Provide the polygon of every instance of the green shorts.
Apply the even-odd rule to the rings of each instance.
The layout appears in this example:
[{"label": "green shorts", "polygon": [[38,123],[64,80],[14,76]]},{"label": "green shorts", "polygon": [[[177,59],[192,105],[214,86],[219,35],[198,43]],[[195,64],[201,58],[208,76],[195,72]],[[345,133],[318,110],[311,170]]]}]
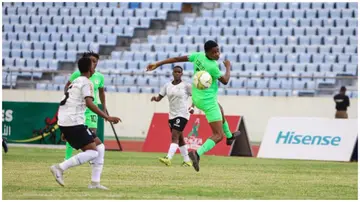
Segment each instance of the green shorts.
[{"label": "green shorts", "polygon": [[206,100],[193,98],[193,102],[196,107],[204,112],[207,120],[208,120],[209,123],[218,121],[222,121],[222,114],[218,103],[216,99]]},{"label": "green shorts", "polygon": [[85,114],[85,119],[86,117],[85,124],[88,128],[97,128],[98,122],[98,115],[90,110],[91,109],[86,109]]}]

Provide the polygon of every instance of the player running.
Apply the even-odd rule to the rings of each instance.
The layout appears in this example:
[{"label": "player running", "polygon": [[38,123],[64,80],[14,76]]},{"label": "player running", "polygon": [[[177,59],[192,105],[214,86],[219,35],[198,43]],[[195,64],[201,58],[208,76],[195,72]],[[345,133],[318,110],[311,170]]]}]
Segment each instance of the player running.
[{"label": "player running", "polygon": [[92,82],[88,79],[95,73],[95,66],[90,58],[84,57],[78,61],[78,67],[81,75],[70,84],[65,94],[65,98],[60,103],[58,114],[58,124],[65,140],[76,150],[80,149],[84,151],[59,164],[51,166],[50,169],[56,180],[61,186],[64,186],[63,176],[63,172],[69,168],[83,164],[90,161],[94,164],[92,168],[92,183],[88,186],[91,188],[108,189],[100,184],[100,178],[103,166],[105,149],[103,144],[95,144],[98,140],[95,134],[90,131],[85,125],[85,114],[86,107],[106,120],[113,123],[117,123],[122,120],[117,117],[110,117],[102,111],[93,103],[94,99],[94,92]]},{"label": "player running", "polygon": [[169,101],[169,106],[170,110],[169,117],[169,125],[172,135],[172,142],[170,145],[167,156],[163,158],[159,158],[160,162],[164,163],[167,167],[171,165],[171,160],[176,152],[178,147],[184,160],[181,166],[187,167],[192,166],[190,159],[189,159],[187,147],[183,135],[183,131],[190,117],[190,113],[194,113],[193,107],[188,108],[187,104],[189,96],[191,96],[191,84],[185,82],[181,80],[183,73],[183,69],[179,66],[175,66],[173,69],[173,81],[166,83],[162,88],[158,96],[152,96],[151,101],[157,102],[161,101],[163,97],[167,96]]},{"label": "player running", "polygon": [[[103,112],[107,113],[105,98],[104,83],[104,75],[99,72],[95,72],[90,78],[91,83],[92,82],[94,89],[94,103],[97,107],[99,103],[98,95],[99,96],[101,103],[103,107]],[[97,134],[98,118],[97,114],[93,112],[89,109],[87,108],[85,112],[86,119],[85,124],[94,134]],[[82,57],[89,57],[94,65],[95,70],[99,59],[99,55],[93,52],[85,52]],[[76,71],[70,76],[69,80],[65,86],[64,91],[66,91],[70,84],[77,78],[81,75],[80,71]],[[67,143],[66,142],[65,160],[69,159],[72,155],[73,151],[73,148]]]},{"label": "player running", "polygon": [[216,42],[209,40],[204,45],[205,52],[195,52],[188,56],[181,56],[167,59],[147,66],[147,71],[153,70],[164,64],[169,64],[179,62],[192,62],[194,65],[194,75],[199,71],[207,71],[212,76],[213,82],[211,86],[207,89],[201,90],[198,89],[192,84],[192,100],[196,107],[204,112],[208,122],[210,125],[213,133],[211,137],[207,139],[205,143],[198,149],[189,153],[191,159],[195,170],[199,172],[199,166],[200,156],[210,150],[223,139],[224,133],[227,138],[227,145],[231,145],[237,135],[239,135],[239,132],[232,134],[230,130],[227,122],[224,117],[224,113],[220,105],[217,100],[218,84],[218,80],[225,85],[229,82],[230,76],[230,62],[227,60],[223,61],[226,69],[224,76],[220,71],[217,61],[220,57],[219,45]]}]

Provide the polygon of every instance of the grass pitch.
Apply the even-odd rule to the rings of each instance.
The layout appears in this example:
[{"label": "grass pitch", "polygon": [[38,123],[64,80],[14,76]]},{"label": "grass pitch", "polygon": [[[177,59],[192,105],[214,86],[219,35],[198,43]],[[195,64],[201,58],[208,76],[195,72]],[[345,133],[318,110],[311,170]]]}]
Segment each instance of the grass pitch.
[{"label": "grass pitch", "polygon": [[54,149],[22,148],[11,147],[9,153],[3,155],[3,199],[106,199],[112,200],[121,199],[230,199],[357,199],[358,182],[357,177],[357,163],[324,162],[316,161],[276,160],[250,158],[203,156],[200,162],[200,173],[195,172],[192,167],[186,168],[180,166],[182,159],[178,153],[173,160],[171,167],[166,167],[156,159],[165,154],[153,153],[106,152],[104,171],[102,177],[102,184],[110,188],[110,191],[98,190],[88,190],[87,187],[90,181],[91,170],[88,163],[68,170],[64,174],[65,187],[60,187],[50,173],[49,167],[53,164],[61,161],[64,156],[64,150]]}]

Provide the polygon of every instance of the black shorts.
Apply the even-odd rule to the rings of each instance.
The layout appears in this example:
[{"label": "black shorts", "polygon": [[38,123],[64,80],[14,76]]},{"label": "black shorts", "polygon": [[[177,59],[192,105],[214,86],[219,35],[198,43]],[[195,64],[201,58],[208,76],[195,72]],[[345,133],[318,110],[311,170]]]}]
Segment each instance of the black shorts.
[{"label": "black shorts", "polygon": [[96,135],[92,133],[93,132],[86,127],[88,126],[82,125],[77,125],[75,126],[69,126],[65,127],[63,126],[59,126],[60,130],[64,135],[64,137],[69,144],[74,148],[77,150],[93,142],[96,137]]},{"label": "black shorts", "polygon": [[169,122],[169,126],[171,130],[174,129],[178,131],[183,131],[188,121],[188,120],[182,117],[177,117],[173,119],[170,119]]}]

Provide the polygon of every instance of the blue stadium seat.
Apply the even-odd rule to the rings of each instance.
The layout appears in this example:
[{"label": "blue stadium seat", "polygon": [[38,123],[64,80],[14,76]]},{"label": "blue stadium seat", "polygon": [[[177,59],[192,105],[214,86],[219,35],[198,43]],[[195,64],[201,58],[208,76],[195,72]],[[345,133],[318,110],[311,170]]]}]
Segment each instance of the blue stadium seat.
[{"label": "blue stadium seat", "polygon": [[77,43],[75,42],[70,42],[66,43],[66,50],[77,50]]},{"label": "blue stadium seat", "polygon": [[55,52],[55,58],[60,61],[65,61],[66,59],[66,51],[58,50]]},{"label": "blue stadium seat", "polygon": [[[30,16],[25,15],[21,15],[19,19],[21,24],[25,25],[29,25],[30,23]],[[11,18],[10,19],[11,21]]]},{"label": "blue stadium seat", "polygon": [[49,41],[56,42],[60,41],[61,37],[61,34],[57,33],[51,33],[49,39],[51,40]]}]

